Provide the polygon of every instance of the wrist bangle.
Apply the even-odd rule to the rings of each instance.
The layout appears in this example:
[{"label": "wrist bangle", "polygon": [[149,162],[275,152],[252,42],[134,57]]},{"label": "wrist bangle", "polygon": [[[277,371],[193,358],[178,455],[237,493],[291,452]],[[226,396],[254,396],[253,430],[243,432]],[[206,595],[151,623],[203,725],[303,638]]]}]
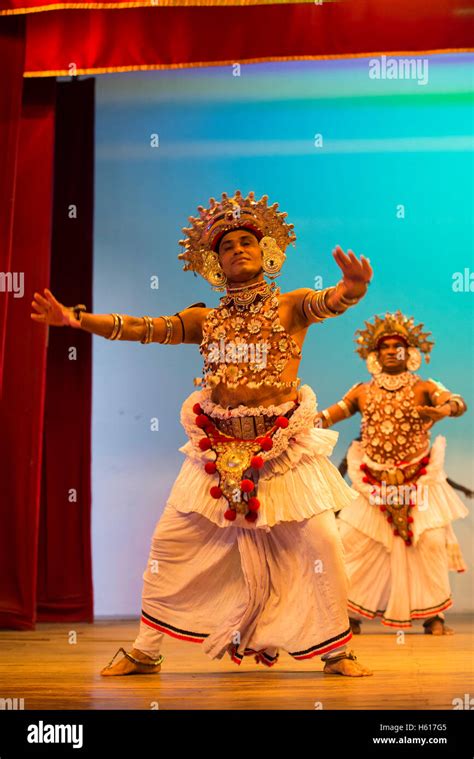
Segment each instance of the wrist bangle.
[{"label": "wrist bangle", "polygon": [[[305,310],[306,304],[310,315],[315,322],[322,322],[324,319],[316,314],[313,309],[311,305],[312,298],[316,292],[307,293],[307,294],[303,300],[302,308],[304,316],[306,316]],[[308,298],[309,295],[309,300]]]},{"label": "wrist bangle", "polygon": [[319,322],[323,321],[327,318],[339,316],[341,312],[337,312],[328,306],[326,299],[328,293],[335,290],[335,287],[330,287],[322,290],[314,291],[309,298],[307,303],[309,311],[315,320]]},{"label": "wrist bangle", "polygon": [[466,405],[463,400],[461,396],[457,394],[452,394],[448,400],[450,407],[451,412],[452,410],[451,403],[454,403],[456,408],[456,413],[451,413],[450,415],[455,417],[461,415],[466,409]]},{"label": "wrist bangle", "polygon": [[73,312],[74,316],[75,319],[80,322],[81,320],[81,314],[87,310],[85,305],[83,304],[79,304],[72,307],[66,307]]},{"label": "wrist bangle", "polygon": [[327,409],[325,409],[321,411],[321,414],[327,422],[328,426],[332,426],[334,423]]},{"label": "wrist bangle", "polygon": [[78,304],[72,308],[76,320],[80,322],[81,318],[81,314],[86,311],[86,306],[83,304]]},{"label": "wrist bangle", "polygon": [[145,330],[144,337],[139,341],[143,344],[147,344],[151,342],[153,337],[154,325],[152,318],[149,316],[142,316],[145,326]]},{"label": "wrist bangle", "polygon": [[124,322],[124,317],[120,314],[113,313],[112,316],[114,321],[114,325],[111,333],[107,339],[112,340],[122,339],[121,338],[123,332]]},{"label": "wrist bangle", "polygon": [[[347,307],[353,306],[354,305],[358,303],[363,296],[362,295],[356,298],[351,299],[347,298],[348,297],[343,294],[339,296],[339,302],[343,305]],[[338,284],[343,284],[343,280],[340,280]]]},{"label": "wrist bangle", "polygon": [[[344,311],[335,310],[328,305],[327,300],[327,296],[331,293],[336,291],[336,286],[328,288],[324,291],[323,301],[326,308],[328,312],[328,317],[335,317],[341,315]],[[339,300],[340,304],[342,302]]]}]

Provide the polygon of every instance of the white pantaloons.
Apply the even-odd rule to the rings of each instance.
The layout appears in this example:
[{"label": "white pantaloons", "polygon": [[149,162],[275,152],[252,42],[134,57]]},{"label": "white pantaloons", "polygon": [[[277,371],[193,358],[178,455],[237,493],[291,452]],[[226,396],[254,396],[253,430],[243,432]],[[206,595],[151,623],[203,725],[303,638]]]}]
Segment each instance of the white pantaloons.
[{"label": "white pantaloons", "polygon": [[133,647],[155,658],[159,654],[164,634],[186,641],[200,644],[203,652],[213,659],[221,659],[226,652],[239,665],[245,655],[257,655],[257,660],[269,666],[275,663],[282,649],[299,661],[316,656],[324,658],[343,650],[351,635],[347,611],[348,579],[343,557],[343,550],[334,511],[357,497],[344,481],[328,458],[337,439],[337,432],[313,428],[315,397],[310,388],[302,386],[300,407],[290,418],[290,424],[275,441],[274,455],[268,455],[259,478],[258,497],[261,501],[257,522],[249,523],[240,513],[234,523],[224,519],[225,499],[212,499],[208,492],[213,480],[204,470],[204,463],[213,459],[196,445],[203,433],[193,429],[195,414],[190,409],[203,398],[196,391],[184,403],[181,418],[191,440],[181,449],[186,457],[153,536],[144,579],[140,630]]}]

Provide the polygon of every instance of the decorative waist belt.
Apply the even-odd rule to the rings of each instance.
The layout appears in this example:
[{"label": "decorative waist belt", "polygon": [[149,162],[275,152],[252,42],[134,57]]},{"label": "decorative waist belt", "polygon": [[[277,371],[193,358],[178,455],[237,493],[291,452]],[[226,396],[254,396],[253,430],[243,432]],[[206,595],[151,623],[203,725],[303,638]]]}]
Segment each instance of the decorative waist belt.
[{"label": "decorative waist belt", "polygon": [[378,483],[384,482],[390,485],[397,485],[416,481],[421,475],[426,474],[425,464],[429,463],[429,456],[427,456],[414,464],[402,467],[395,467],[382,470],[375,470],[368,465],[363,463],[362,467],[367,476]]},{"label": "decorative waist belt", "polygon": [[360,464],[360,468],[364,473],[363,482],[374,486],[371,497],[385,515],[388,523],[392,525],[394,534],[402,538],[408,546],[412,543],[413,532],[411,526],[414,520],[412,511],[417,502],[418,493],[416,484],[419,478],[427,473],[426,465],[430,463],[430,454],[422,456],[416,463],[404,462],[399,465],[384,469],[376,469],[365,463]]},{"label": "decorative waist belt", "polygon": [[[217,429],[229,436],[245,440],[252,440],[260,436],[264,436],[268,432],[274,427],[276,420],[279,416],[275,415],[267,416],[268,415],[251,416],[233,417],[225,419],[209,416]],[[285,416],[289,418],[295,409],[291,409]]]},{"label": "decorative waist belt", "polygon": [[257,486],[260,470],[264,464],[264,459],[257,454],[270,450],[273,446],[272,436],[281,428],[287,428],[289,419],[299,404],[295,402],[294,406],[284,415],[272,416],[265,415],[234,417],[223,419],[204,413],[199,403],[192,406],[196,416],[195,422],[205,435],[199,442],[200,449],[204,451],[211,450],[216,454],[215,460],[206,462],[204,469],[210,475],[219,475],[218,483],[210,488],[210,495],[217,499],[223,497],[227,500],[228,508],[224,514],[225,518],[231,521],[235,520],[238,513],[244,514],[247,521],[252,522],[256,521],[260,504],[257,494]]}]

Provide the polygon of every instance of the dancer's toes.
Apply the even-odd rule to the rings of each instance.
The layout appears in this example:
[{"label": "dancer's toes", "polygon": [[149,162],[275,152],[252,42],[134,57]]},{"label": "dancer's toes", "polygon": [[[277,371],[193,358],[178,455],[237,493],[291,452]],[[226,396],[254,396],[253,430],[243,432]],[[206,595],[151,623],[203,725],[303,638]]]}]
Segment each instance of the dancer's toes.
[{"label": "dancer's toes", "polygon": [[445,624],[443,626],[443,635],[451,635],[455,634],[455,633],[454,629],[449,627]]}]

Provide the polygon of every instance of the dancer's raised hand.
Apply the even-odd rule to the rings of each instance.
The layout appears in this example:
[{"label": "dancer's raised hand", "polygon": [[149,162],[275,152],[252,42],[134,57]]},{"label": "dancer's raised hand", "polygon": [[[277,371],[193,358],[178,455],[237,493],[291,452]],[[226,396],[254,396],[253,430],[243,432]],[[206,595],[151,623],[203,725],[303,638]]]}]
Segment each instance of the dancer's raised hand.
[{"label": "dancer's raised hand", "polygon": [[351,250],[348,250],[347,256],[339,245],[333,249],[333,256],[343,275],[342,280],[345,286],[347,297],[359,297],[364,291],[371,280],[373,275],[373,271],[370,264],[370,260],[361,255],[359,260]]},{"label": "dancer's raised hand", "polygon": [[47,288],[44,289],[44,297],[35,291],[32,305],[36,312],[30,315],[33,320],[46,325],[53,326],[68,326],[80,328],[80,322],[76,319],[72,310],[59,302]]}]

